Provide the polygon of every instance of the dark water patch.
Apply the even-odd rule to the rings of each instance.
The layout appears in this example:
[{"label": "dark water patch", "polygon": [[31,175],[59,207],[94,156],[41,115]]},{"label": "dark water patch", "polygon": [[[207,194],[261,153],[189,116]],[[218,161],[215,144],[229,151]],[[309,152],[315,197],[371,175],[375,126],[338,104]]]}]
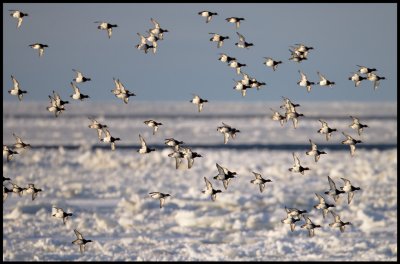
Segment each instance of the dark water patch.
[{"label": "dark water patch", "polygon": [[[135,113],[117,114],[93,114],[89,113],[85,114],[61,114],[57,119],[77,119],[91,117],[96,118],[100,117],[106,119],[127,119],[131,118],[142,119],[191,119],[239,119],[262,118],[269,118],[272,116],[272,112],[265,112],[267,113],[241,114],[209,114],[205,113],[199,114],[170,114],[166,113],[140,114]],[[11,113],[3,113],[3,120],[6,119],[56,119],[54,115],[49,115],[33,113],[34,114],[25,113],[21,114]],[[345,115],[309,115],[305,114],[301,119],[321,119],[328,120],[332,119],[345,120],[351,120],[349,116]],[[363,120],[369,120],[373,119],[384,120],[397,120],[397,115],[358,115],[357,117]]]},{"label": "dark water patch", "polygon": [[[310,149],[310,144],[233,144],[229,145],[221,144],[189,144],[192,149],[204,148],[205,149],[223,149],[246,150],[258,149],[263,150],[286,150],[291,151],[298,150],[302,151]],[[111,150],[109,145],[92,145],[87,147],[80,145],[74,145],[36,145],[31,147],[34,149],[57,149],[61,147],[67,150],[76,150],[81,148],[93,150],[98,149],[107,149]],[[371,150],[375,149],[380,151],[385,150],[397,148],[397,144],[391,143],[385,143],[383,144],[358,144],[356,149],[364,149]],[[318,149],[321,150],[327,149],[329,150],[338,151],[349,150],[349,147],[347,145],[337,144],[318,144]],[[118,145],[116,151],[123,149],[124,150],[137,150],[142,146],[138,145]],[[153,144],[149,147],[159,150],[170,148],[164,144]]]}]

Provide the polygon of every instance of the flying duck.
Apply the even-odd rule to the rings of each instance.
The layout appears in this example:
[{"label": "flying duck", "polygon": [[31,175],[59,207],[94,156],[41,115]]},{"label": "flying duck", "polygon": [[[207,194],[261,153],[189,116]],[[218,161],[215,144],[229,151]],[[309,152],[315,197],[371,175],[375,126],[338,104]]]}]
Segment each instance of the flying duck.
[{"label": "flying duck", "polygon": [[79,245],[80,247],[80,251],[82,255],[85,249],[85,245],[89,242],[94,242],[91,240],[86,240],[78,230],[74,229],[75,234],[77,238],[77,239],[72,242],[72,244]]},{"label": "flying duck", "polygon": [[331,87],[336,84],[334,83],[336,82],[333,82],[329,80],[323,75],[318,71],[317,72],[318,76],[319,74],[320,81],[316,83],[319,84],[321,86],[327,86]]},{"label": "flying duck", "polygon": [[234,60],[233,60],[229,62],[228,66],[232,68],[235,68],[236,70],[236,72],[239,76],[241,73],[241,67],[244,67],[248,65],[237,62],[239,61]]},{"label": "flying duck", "polygon": [[344,132],[341,133],[347,138],[347,139],[341,142],[342,144],[349,145],[350,149],[350,152],[351,156],[354,156],[356,148],[356,144],[359,143],[364,143],[360,140],[357,140],[351,137],[351,136]]},{"label": "flying duck", "polygon": [[13,155],[15,154],[19,154],[19,153],[9,148],[7,147],[9,146],[3,145],[3,157],[6,156],[7,160],[7,162],[11,161],[13,159]]},{"label": "flying duck", "polygon": [[238,81],[234,80],[236,83],[236,85],[232,88],[236,90],[241,91],[243,98],[246,94],[247,89],[251,88],[251,86],[247,84],[245,84],[244,85],[243,80]]},{"label": "flying duck", "polygon": [[167,138],[169,139],[165,139],[165,143],[166,145],[172,147],[175,151],[179,150],[181,144],[185,144],[183,143],[185,142],[177,140],[173,138]]},{"label": "flying duck", "polygon": [[334,222],[329,224],[330,227],[339,227],[341,232],[343,233],[345,230],[345,226],[347,225],[351,225],[351,223],[349,222],[345,222],[341,221],[340,216],[336,214],[332,211],[330,211],[332,215],[334,218]]},{"label": "flying duck", "polygon": [[376,71],[378,71],[374,68],[369,68],[365,66],[359,65],[357,65],[359,68],[358,72],[362,74],[366,74]]},{"label": "flying duck", "polygon": [[300,210],[296,208],[287,208],[285,205],[285,210],[287,214],[287,217],[296,218],[296,219],[300,219],[301,216],[305,213],[307,213],[307,210]]},{"label": "flying duck", "polygon": [[56,93],[53,89],[53,98],[55,102],[55,103],[58,107],[62,107],[63,108],[65,104],[69,104],[69,101],[63,101],[59,95],[60,94]]},{"label": "flying duck", "polygon": [[75,81],[77,83],[85,82],[87,81],[91,81],[91,78],[84,77],[82,73],[74,69],[71,69],[77,74],[76,78],[73,79],[73,81]]},{"label": "flying duck", "polygon": [[350,204],[352,200],[354,195],[354,191],[358,190],[362,190],[361,189],[360,187],[356,187],[351,184],[350,180],[344,178],[340,178],[344,181],[344,186],[339,188],[346,193],[348,193],[348,204]]},{"label": "flying duck", "polygon": [[362,124],[359,122],[359,118],[352,116],[349,117],[353,119],[353,123],[350,125],[349,126],[349,127],[354,129],[358,131],[359,136],[361,136],[361,132],[364,130],[362,129],[369,126],[367,125]]},{"label": "flying duck", "polygon": [[106,23],[108,22],[98,21],[93,22],[99,24],[97,28],[101,30],[107,30],[108,37],[110,40],[112,33],[112,28],[117,27],[119,26],[115,24]]},{"label": "flying duck", "polygon": [[261,87],[262,86],[266,85],[266,83],[264,82],[260,82],[258,81],[254,78],[252,78],[251,81],[250,88],[256,88],[258,91]]},{"label": "flying duck", "polygon": [[116,138],[112,136],[111,135],[108,129],[106,128],[104,128],[105,137],[100,139],[100,141],[108,143],[111,143],[111,149],[113,152],[116,148],[115,142],[122,140],[118,137]]},{"label": "flying duck", "polygon": [[279,121],[281,125],[282,128],[284,124],[285,121],[286,123],[286,117],[282,115],[277,111],[271,108],[270,109],[273,113],[272,117],[270,118],[275,121]]},{"label": "flying duck", "polygon": [[304,87],[308,88],[307,89],[307,92],[310,92],[312,87],[310,86],[315,84],[316,83],[308,81],[307,77],[303,72],[299,70],[298,72],[300,73],[301,77],[300,81],[297,82],[298,85]]},{"label": "flying duck", "polygon": [[151,22],[154,24],[154,28],[153,28],[148,31],[155,35],[157,35],[157,37],[161,40],[163,40],[163,33],[168,32],[170,32],[166,29],[162,29],[160,26],[160,25],[155,19],[151,18]]},{"label": "flying duck", "polygon": [[366,80],[368,78],[366,77],[361,76],[357,73],[353,73],[353,75],[349,77],[348,76],[348,80],[350,80],[354,82],[355,83],[355,87],[358,87],[361,83],[362,80]]},{"label": "flying duck", "polygon": [[157,122],[153,120],[147,120],[143,122],[145,123],[143,124],[147,124],[146,125],[153,128],[153,135],[155,135],[155,134],[158,130],[158,126],[162,125],[162,123]]},{"label": "flying duck", "polygon": [[282,63],[282,61],[276,61],[270,57],[263,57],[267,60],[262,64],[264,64],[268,67],[272,67],[273,71],[275,71],[280,63],[281,65]]},{"label": "flying duck", "polygon": [[304,171],[309,170],[311,170],[307,167],[303,167],[300,165],[300,161],[298,157],[296,156],[294,152],[291,154],[293,155],[294,163],[293,167],[288,169],[289,171],[294,172],[298,172],[302,174],[303,175],[304,175]]},{"label": "flying duck", "polygon": [[31,194],[32,194],[32,201],[35,200],[36,196],[37,198],[38,193],[42,191],[42,189],[39,189],[35,188],[34,184],[28,184],[28,188],[26,188],[26,193]]},{"label": "flying duck", "polygon": [[290,121],[288,120],[292,119],[293,126],[296,130],[298,123],[298,117],[304,116],[304,114],[299,113],[296,111],[285,110],[287,111],[285,113],[286,121]]},{"label": "flying duck", "polygon": [[30,44],[29,46],[34,49],[39,50],[39,57],[43,56],[44,52],[44,48],[46,48],[49,46],[45,44],[35,43],[34,44]]},{"label": "flying duck", "polygon": [[[56,100],[55,98],[50,95],[49,96],[50,102],[50,106],[45,108],[50,112],[54,112],[56,119],[65,109],[64,104],[61,104],[58,102],[62,100]],[[53,93],[54,95],[54,90]]]},{"label": "flying duck", "polygon": [[167,155],[170,157],[175,158],[176,169],[178,169],[182,161],[182,160],[185,156],[185,155],[182,151],[178,150],[173,150],[175,151]]},{"label": "flying duck", "polygon": [[335,205],[326,203],[325,199],[320,195],[316,193],[315,194],[319,200],[319,204],[315,205],[314,204],[314,208],[322,210],[323,218],[325,218],[329,210],[327,210],[331,207],[335,207]]},{"label": "flying duck", "polygon": [[[299,63],[304,60],[307,60],[307,56],[308,52],[307,51],[305,52],[300,52],[289,49],[289,50],[291,53],[291,57],[288,59],[293,61]],[[299,54],[301,55],[298,55]]]},{"label": "flying duck", "polygon": [[69,96],[72,98],[76,100],[78,100],[82,101],[86,98],[90,98],[89,95],[86,95],[81,93],[79,88],[72,82],[70,82],[70,84],[72,88],[74,93],[71,95]]},{"label": "flying duck", "polygon": [[251,83],[252,77],[250,77],[247,73],[243,72],[241,72],[241,74],[243,77],[241,81],[240,82],[244,85],[250,85]]},{"label": "flying duck", "polygon": [[294,103],[288,98],[282,96],[283,100],[284,100],[284,104],[279,107],[282,108],[286,109],[286,111],[293,112],[297,111],[296,110],[295,108],[300,106],[300,104],[296,104]]},{"label": "flying duck", "polygon": [[154,43],[151,44],[153,45],[146,44],[148,43],[140,44],[136,45],[136,48],[139,50],[143,50],[145,54],[147,54],[150,48],[151,49],[152,49],[153,54],[155,54],[157,49],[158,44],[156,43],[158,42],[154,42]]},{"label": "flying duck", "polygon": [[188,102],[190,102],[194,104],[197,104],[198,106],[198,112],[200,113],[202,111],[203,107],[203,103],[207,103],[208,101],[208,100],[200,98],[198,95],[194,94],[193,95],[193,99]]},{"label": "flying duck", "polygon": [[299,52],[304,52],[302,53],[315,49],[311,46],[307,46],[303,44],[299,43],[301,44],[293,44],[297,46],[293,48],[296,50],[294,51]]},{"label": "flying duck", "polygon": [[18,97],[19,101],[22,101],[23,97],[24,96],[22,95],[27,93],[27,91],[21,90],[19,86],[19,82],[15,79],[13,75],[11,75],[11,78],[13,82],[13,88],[7,92],[11,95],[19,96]]},{"label": "flying duck", "polygon": [[113,81],[115,85],[114,89],[111,90],[112,93],[118,98],[118,97],[121,93],[121,84],[118,78],[117,80],[115,77],[113,77]]},{"label": "flying duck", "polygon": [[226,18],[225,20],[230,23],[234,23],[236,27],[237,30],[240,26],[240,21],[244,21],[245,20],[244,18],[234,17],[228,17],[230,18]]},{"label": "flying duck", "polygon": [[218,13],[209,11],[200,11],[202,12],[198,12],[198,16],[199,15],[203,17],[206,17],[206,23],[209,23],[211,20],[213,15],[218,15]]},{"label": "flying duck", "polygon": [[217,180],[221,180],[223,183],[225,190],[227,190],[230,179],[235,178],[235,174],[236,175],[238,174],[229,170],[228,169],[221,166],[217,163],[216,162],[216,166],[218,170],[218,175],[214,176],[213,178]]},{"label": "flying duck", "polygon": [[329,184],[330,187],[330,190],[325,192],[324,193],[332,196],[335,202],[337,202],[341,193],[345,193],[345,191],[339,190],[337,189],[335,184],[333,180],[328,176],[327,175]]},{"label": "flying duck", "polygon": [[368,73],[367,75],[367,79],[372,82],[373,82],[374,88],[375,91],[379,86],[380,82],[380,80],[384,80],[386,79],[385,77],[381,77],[372,72],[373,73]]},{"label": "flying duck", "polygon": [[149,194],[151,198],[155,199],[159,199],[160,203],[160,208],[162,208],[165,202],[166,197],[171,196],[171,195],[167,193],[155,192],[150,192]]},{"label": "flying duck", "polygon": [[111,91],[115,96],[116,97],[123,100],[126,105],[129,101],[129,97],[133,96],[137,96],[135,94],[126,89],[122,82],[118,79],[115,79],[113,76],[113,80],[115,84],[115,88],[112,90]]},{"label": "flying duck", "polygon": [[143,46],[147,43],[146,36],[145,38],[142,34],[138,33],[137,34],[140,38],[140,43],[137,45],[136,46],[137,49],[140,50],[141,50]]},{"label": "flying duck", "polygon": [[66,220],[69,219],[67,218],[73,215],[72,213],[67,213],[61,208],[55,207],[53,204],[52,209],[52,217],[58,218],[62,218],[63,220],[64,225],[66,224]]},{"label": "flying duck", "polygon": [[314,48],[310,46],[309,47],[303,44],[294,44],[297,46],[290,46],[291,49],[288,50],[291,52],[291,58],[288,59],[291,60],[292,60],[299,63],[303,60],[307,60],[308,52]]},{"label": "flying duck", "polygon": [[314,235],[314,228],[319,228],[322,226],[320,225],[314,224],[310,219],[310,218],[304,215],[303,216],[303,217],[306,223],[301,226],[301,228],[305,228],[308,229],[309,233],[309,237],[313,237]]},{"label": "flying duck", "polygon": [[223,36],[219,34],[215,33],[208,33],[213,35],[210,39],[210,41],[214,42],[218,42],[217,46],[218,48],[222,47],[223,43],[223,42],[225,39],[229,39],[229,36]]},{"label": "flying duck", "polygon": [[235,43],[236,46],[240,48],[244,48],[248,49],[250,46],[254,46],[254,44],[253,43],[249,43],[245,41],[245,37],[241,34],[238,32],[236,32],[239,38],[239,42]]},{"label": "flying duck", "polygon": [[[155,44],[157,46],[156,42],[159,40],[160,40],[157,35],[154,34],[149,31],[146,32],[149,34],[147,37],[144,37],[147,41],[152,43],[154,47]],[[142,39],[141,42],[143,42]],[[139,32],[138,34],[140,35]]]},{"label": "flying duck", "polygon": [[230,63],[231,61],[236,60],[236,58],[228,56],[227,54],[223,53],[219,53],[220,57],[217,59],[223,62],[227,62]]},{"label": "flying duck", "polygon": [[13,134],[14,138],[16,139],[16,143],[12,146],[14,146],[14,148],[19,149],[23,149],[30,148],[31,146],[30,144],[24,143],[20,137],[18,137],[14,132]]},{"label": "flying duck", "polygon": [[254,179],[249,182],[256,185],[259,185],[260,192],[262,193],[265,187],[265,183],[268,182],[272,182],[272,180],[268,179],[264,179],[261,175],[260,173],[252,172],[254,174],[255,178],[256,179]]},{"label": "flying duck", "polygon": [[301,220],[297,218],[293,218],[289,216],[285,217],[287,218],[281,220],[282,223],[289,224],[290,226],[291,231],[293,232],[295,229],[295,224],[298,220],[299,221]]},{"label": "flying duck", "polygon": [[87,118],[92,121],[92,124],[88,125],[89,128],[95,129],[97,130],[98,138],[101,140],[104,127],[105,128],[107,128],[107,125],[104,125],[100,123],[96,120],[89,117]]},{"label": "flying duck", "polygon": [[147,147],[147,145],[143,137],[139,134],[139,138],[141,143],[141,147],[137,152],[141,154],[145,154],[149,153],[153,151],[156,151],[154,150],[156,149]]},{"label": "flying duck", "polygon": [[333,132],[338,130],[333,128],[330,128],[328,125],[326,121],[319,119],[320,123],[321,121],[322,126],[318,131],[318,133],[323,134],[327,135],[326,136],[326,140],[328,141],[330,139],[332,131]]},{"label": "flying duck", "polygon": [[23,19],[23,17],[28,16],[29,16],[28,13],[24,13],[18,10],[10,10],[8,11],[13,12],[9,15],[16,19],[18,20],[17,24],[17,28],[18,28],[22,25]]},{"label": "flying duck", "polygon": [[15,194],[16,193],[21,197],[23,193],[26,189],[26,188],[19,187],[17,184],[13,183],[11,183],[13,187],[12,190]]},{"label": "flying duck", "polygon": [[288,50],[292,53],[292,59],[297,62],[301,62],[303,60],[307,60],[307,58],[309,51],[314,49],[313,47],[304,45],[305,44],[294,44],[297,46],[290,46],[291,49]]},{"label": "flying duck", "polygon": [[318,162],[319,159],[321,154],[327,154],[327,153],[323,151],[319,151],[317,148],[317,145],[310,140],[312,139],[309,139],[309,141],[311,145],[311,150],[306,152],[306,155],[314,156],[315,162]]},{"label": "flying duck", "polygon": [[212,185],[210,181],[205,177],[204,178],[206,185],[205,189],[202,190],[202,194],[203,193],[207,195],[210,195],[212,201],[216,201],[216,194],[222,192],[221,190],[215,190]]},{"label": "flying duck", "polygon": [[202,157],[203,156],[197,153],[198,152],[194,152],[188,147],[184,147],[186,148],[181,148],[182,153],[184,154],[184,158],[186,158],[188,163],[188,169],[189,169],[193,166],[194,160],[194,158],[198,157]]},{"label": "flying duck", "polygon": [[224,144],[227,144],[230,136],[233,140],[234,139],[236,135],[237,132],[240,132],[240,130],[235,129],[237,128],[232,128],[232,127],[228,125],[223,122],[222,121],[223,126],[217,127],[217,131],[221,132],[220,133],[224,134]]}]

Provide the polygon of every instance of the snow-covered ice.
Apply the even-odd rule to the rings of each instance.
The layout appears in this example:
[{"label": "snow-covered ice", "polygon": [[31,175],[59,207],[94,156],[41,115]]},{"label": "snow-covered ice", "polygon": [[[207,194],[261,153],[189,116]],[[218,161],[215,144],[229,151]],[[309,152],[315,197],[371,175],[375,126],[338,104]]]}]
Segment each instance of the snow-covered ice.
[{"label": "snow-covered ice", "polygon": [[[14,144],[13,132],[32,145],[32,149],[18,155],[9,164],[3,160],[3,175],[22,187],[30,183],[43,190],[33,202],[27,193],[21,197],[12,193],[3,204],[3,261],[91,260],[130,261],[187,260],[227,260],[306,261],[335,260],[372,261],[397,260],[397,123],[396,104],[330,103],[323,113],[318,112],[319,104],[300,101],[298,111],[306,115],[295,130],[290,122],[283,127],[269,118],[272,114],[268,107],[279,109],[280,102],[208,104],[199,115],[196,107],[191,104],[160,103],[156,107],[133,101],[126,106],[113,103],[105,104],[74,104],[57,119],[45,110],[46,103],[3,103],[3,144]],[[343,186],[341,177],[349,179],[354,186],[360,186],[349,206],[346,197],[342,195],[334,210],[345,221],[351,221],[344,233],[328,225],[334,220],[330,214],[324,220],[321,211],[312,208],[318,201],[314,194],[329,190],[328,175],[336,182],[337,187]],[[188,171],[185,160],[177,171],[174,159],[169,157],[170,149],[161,147],[169,136],[184,141],[186,146],[197,145],[193,150],[204,156],[195,159],[193,167]],[[315,230],[314,238],[309,238],[307,230],[300,228],[303,221],[298,222],[294,232],[280,220],[286,217],[284,206],[308,210],[313,222],[323,227]],[[360,138],[355,131],[348,127],[352,123],[348,115],[359,116],[361,123],[368,124],[361,137],[364,143],[357,145],[356,155],[351,158],[348,146],[340,146],[343,131]],[[96,131],[87,127],[90,123],[86,116],[91,116],[108,125],[112,134],[121,138],[114,152],[104,143],[98,141]],[[225,191],[221,181],[212,179],[217,173],[216,163],[238,173]],[[224,147],[223,137],[216,129],[223,121],[242,131]],[[304,153],[309,149],[309,138],[318,144],[323,144],[326,152],[317,163]],[[73,232],[75,228],[94,242],[87,245],[85,253],[81,255],[77,246],[70,243],[77,238]],[[320,128],[319,118],[325,119],[330,126],[338,129],[329,142],[316,131]],[[62,220],[50,217],[53,204],[75,214],[63,225]],[[207,177],[215,188],[222,190],[215,202],[201,192],[205,186],[203,177]],[[136,152],[139,142],[138,133],[144,136],[149,146],[158,145],[157,151],[142,155]],[[292,151],[298,155],[303,166],[311,168],[303,175],[287,171],[293,164]],[[249,181],[254,178],[252,171],[258,172],[273,182],[267,183],[263,193]],[[170,193],[164,208],[160,209],[158,201],[148,197],[148,193],[155,191]],[[156,135],[142,122],[150,118],[163,123]],[[269,148],[270,144],[285,147]],[[329,196],[326,201],[335,204]]]}]

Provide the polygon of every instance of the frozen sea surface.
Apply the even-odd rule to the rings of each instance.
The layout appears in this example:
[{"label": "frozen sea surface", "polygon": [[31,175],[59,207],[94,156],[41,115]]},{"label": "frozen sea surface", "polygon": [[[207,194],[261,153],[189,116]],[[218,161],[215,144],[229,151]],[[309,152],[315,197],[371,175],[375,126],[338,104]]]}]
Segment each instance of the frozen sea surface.
[{"label": "frozen sea surface", "polygon": [[[370,144],[397,144],[397,103],[357,103],[353,102],[333,103],[298,102],[301,106],[296,109],[305,116],[299,118],[298,128],[294,130],[291,120],[282,127],[277,122],[271,120],[272,113],[270,107],[284,113],[279,107],[281,102],[238,103],[214,102],[205,104],[202,112],[198,113],[197,106],[188,102],[184,103],[138,102],[133,101],[126,105],[122,103],[96,103],[86,102],[82,104],[75,102],[66,106],[67,110],[57,118],[46,110],[47,102],[40,103],[32,102],[25,102],[21,105],[16,102],[4,102],[3,111],[3,143],[8,144],[13,142],[12,131],[36,146],[46,146],[54,144],[68,146],[102,146],[95,136],[96,132],[87,128],[90,122],[87,117],[92,117],[103,123],[107,124],[112,135],[121,138],[117,145],[126,146],[139,146],[138,134],[141,133],[149,144],[163,145],[165,138],[173,137],[183,141],[189,145],[209,145],[223,144],[223,136],[216,129],[223,122],[242,131],[235,140],[231,140],[227,146],[243,145],[294,144],[308,144],[309,137],[317,143],[326,144],[339,144],[344,138],[340,131],[345,131],[351,135],[358,133],[348,127],[352,122],[350,115],[360,117],[360,122],[369,126],[362,135],[361,139]],[[333,133],[330,141],[326,142],[324,135],[314,133],[322,126],[318,119],[326,120],[330,127],[338,129],[338,133]],[[157,136],[153,137],[151,129],[142,122],[149,119],[163,123]]]},{"label": "frozen sea surface", "polygon": [[[45,110],[46,104],[32,103],[23,104],[5,103],[3,110],[3,143],[9,145],[13,143],[13,132],[32,145],[32,149],[18,155],[9,163],[3,162],[3,175],[22,187],[31,182],[43,190],[33,202],[27,193],[20,197],[12,193],[3,204],[3,261],[60,260],[146,260],[262,260],[271,261],[300,260],[366,260],[397,261],[397,123],[396,104],[329,104],[322,112],[316,103],[298,102],[302,105],[298,110],[306,115],[295,131],[290,122],[283,127],[271,120],[269,107],[279,109],[280,103],[232,104],[206,105],[200,115],[193,104],[160,104],[155,107],[144,103],[132,102],[127,105],[74,104],[57,119]],[[321,212],[312,207],[318,202],[314,193],[322,194],[329,189],[327,174],[336,182],[337,187],[342,186],[341,177],[349,179],[354,186],[360,186],[362,190],[356,192],[353,201],[348,206],[346,196],[341,196],[334,210],[343,220],[353,223],[342,233],[328,224],[334,220],[330,214],[324,220]],[[194,166],[188,171],[185,160],[179,169],[175,169],[175,161],[169,157],[170,149],[161,147],[167,137],[181,139],[204,157],[195,159]],[[308,232],[300,227],[304,221],[298,222],[294,232],[279,220],[286,217],[284,206],[309,210],[308,216],[323,228],[316,229],[314,238],[308,238]],[[348,147],[339,145],[344,138],[340,131],[359,136],[347,126],[352,122],[348,115],[359,116],[361,122],[369,125],[361,136],[365,148],[360,143],[355,156],[351,158]],[[88,128],[89,122],[86,116],[92,116],[109,126],[112,134],[122,139],[113,153],[107,145],[98,141],[96,132]],[[216,162],[238,174],[225,191],[222,182],[212,179],[217,173]],[[242,131],[224,147],[223,136],[215,129],[223,121]],[[309,149],[308,138],[323,146],[326,152],[317,163],[304,153]],[[327,143],[324,136],[315,132],[320,128],[319,118],[324,119],[339,131]],[[70,243],[76,239],[73,228],[77,228],[87,239],[93,239],[82,256],[79,252],[79,247]],[[139,133],[143,135],[150,146],[160,146],[156,151],[146,155],[136,153]],[[64,226],[62,220],[50,217],[52,204],[74,213]],[[292,152],[297,153],[303,165],[312,169],[304,175],[288,172],[293,163]],[[201,192],[205,185],[203,177],[207,177],[215,188],[222,189],[215,202]],[[253,178],[252,171],[260,172],[264,177],[272,180],[261,194],[257,185],[249,183]],[[153,191],[170,193],[164,208],[159,209],[159,202],[146,196]],[[150,128],[144,125],[143,121],[151,118],[163,123],[158,134],[153,136]],[[327,202],[336,204],[329,196]],[[283,148],[270,148],[281,144]]]}]

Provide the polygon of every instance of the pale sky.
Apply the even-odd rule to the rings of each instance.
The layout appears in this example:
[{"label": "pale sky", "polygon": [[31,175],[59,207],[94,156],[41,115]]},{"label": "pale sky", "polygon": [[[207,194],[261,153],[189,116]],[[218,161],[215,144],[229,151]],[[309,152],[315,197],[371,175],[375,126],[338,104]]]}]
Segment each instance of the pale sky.
[{"label": "pale sky", "polygon": [[[72,69],[80,70],[93,81],[77,85],[82,93],[90,95],[90,101],[105,101],[122,104],[109,90],[114,89],[113,77],[119,78],[126,88],[138,95],[129,102],[142,101],[189,101],[193,92],[210,101],[279,101],[283,95],[295,101],[397,101],[397,4],[268,4],[214,4],[210,3],[182,4],[149,4],[145,3],[119,4],[79,4],[67,3],[17,4],[3,4],[3,101],[18,101],[17,97],[7,94],[13,84],[9,75],[14,75],[19,82],[22,90],[27,90],[26,101],[47,101],[53,89],[67,100],[72,92],[70,84],[75,75]],[[221,52],[237,58],[239,62],[247,64],[242,70],[260,81],[268,83],[260,90],[250,89],[245,98],[240,92],[233,89],[234,81],[242,78],[234,70],[218,59]],[[158,42],[158,52],[145,54],[134,47],[139,43],[138,32],[144,34],[153,26],[149,18],[155,18],[168,33],[164,33],[164,40]],[[386,77],[375,92],[371,81],[364,81],[357,89],[348,77],[358,69],[357,64],[377,69],[377,75]],[[337,84],[332,88],[313,86],[311,93],[296,84],[300,77],[298,70],[302,70],[313,81],[318,82],[317,70]],[[288,60],[290,56],[289,47],[297,43],[302,43],[315,48],[309,53],[308,60],[298,63]],[[108,39],[106,31],[98,30],[94,21],[104,21],[119,25],[113,31],[112,38]],[[9,9],[17,9],[29,14],[17,30],[17,20],[10,15]],[[255,44],[248,50],[239,48],[234,45],[238,40],[236,31],[245,36],[247,41]],[[215,42],[209,42],[211,32],[230,36],[219,49]],[[263,57],[272,57],[283,62],[275,72],[265,66]],[[27,46],[36,42],[49,45],[43,57],[38,58],[38,51]],[[196,13],[205,10],[219,13],[208,23]],[[238,30],[224,18],[236,16],[245,18]]]}]

